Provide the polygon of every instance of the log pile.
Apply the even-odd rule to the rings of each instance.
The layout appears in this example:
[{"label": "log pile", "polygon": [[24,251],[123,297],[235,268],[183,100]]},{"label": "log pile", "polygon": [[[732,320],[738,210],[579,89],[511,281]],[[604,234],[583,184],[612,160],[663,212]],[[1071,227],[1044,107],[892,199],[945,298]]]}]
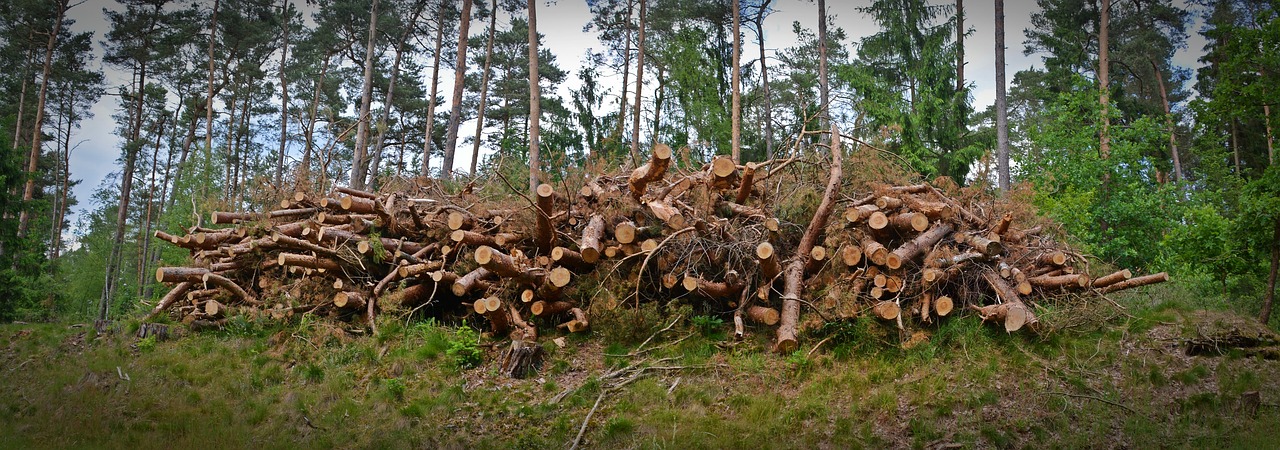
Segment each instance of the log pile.
[{"label": "log pile", "polygon": [[285,320],[299,314],[321,315],[375,329],[377,314],[393,309],[435,317],[473,316],[495,333],[521,342],[536,340],[540,331],[552,328],[578,333],[590,328],[590,312],[648,302],[687,302],[706,312],[733,319],[735,336],[742,337],[747,323],[772,329],[776,352],[796,350],[798,332],[811,323],[869,315],[898,324],[927,324],[965,312],[1013,331],[1037,326],[1037,300],[1073,292],[1092,296],[1166,280],[1165,273],[1134,278],[1128,269],[1092,279],[1082,268],[1080,258],[1047,236],[1042,226],[1021,227],[989,198],[955,196],[932,184],[846,186],[845,148],[834,131],[822,179],[808,188],[821,196],[800,213],[778,205],[796,189],[778,178],[797,158],[739,164],[724,156],[700,165],[681,161],[669,146],[658,144],[643,165],[622,174],[590,176],[573,186],[543,184],[531,195],[479,196],[470,185],[453,195],[432,184],[382,193],[339,188],[325,195],[297,192],[266,213],[213,212],[210,221],[221,228],[196,226],[180,236],[157,231],[154,237],[190,250],[192,265],[157,269],[156,280],[173,285],[147,319],[167,313],[195,328],[217,326],[237,314]]}]

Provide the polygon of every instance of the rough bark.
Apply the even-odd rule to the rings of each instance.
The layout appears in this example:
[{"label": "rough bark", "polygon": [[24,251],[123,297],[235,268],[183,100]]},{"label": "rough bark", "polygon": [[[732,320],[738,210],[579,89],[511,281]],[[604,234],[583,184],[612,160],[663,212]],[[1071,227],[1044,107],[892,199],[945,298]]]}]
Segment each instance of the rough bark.
[{"label": "rough bark", "polygon": [[375,47],[377,35],[377,21],[379,0],[373,0],[370,11],[370,19],[365,57],[363,64],[363,76],[361,96],[357,120],[357,128],[350,184],[353,188],[363,189],[365,185],[365,174],[367,170],[367,142],[369,131],[369,120],[372,92],[372,79],[374,62],[377,57],[375,53]]},{"label": "rough bark", "polygon": [[648,0],[639,0],[640,7],[639,16],[637,47],[636,84],[636,89],[634,93],[634,101],[632,119],[632,133],[630,147],[630,152],[632,161],[637,161],[640,159],[639,154],[639,144],[640,118],[643,82],[643,71],[644,67],[647,5]]},{"label": "rough bark", "polygon": [[995,102],[997,142],[998,176],[998,187],[1003,192],[1008,192],[1010,185],[1008,118],[1007,95],[1006,93],[1005,25],[1004,0],[994,0],[995,12],[995,69],[996,97]]},{"label": "rough bark", "polygon": [[496,33],[496,19],[498,11],[497,0],[491,0],[490,24],[487,33],[485,60],[482,71],[479,101],[477,108],[477,120],[475,136],[469,174],[475,176],[477,169],[482,132],[483,132],[488,92],[490,80],[494,41]]},{"label": "rough bark", "polygon": [[[537,0],[527,0],[528,18],[529,25],[528,30],[529,87],[530,91],[529,132],[529,188],[531,192],[539,190],[541,170],[540,147],[541,111],[541,104],[540,79],[536,11]],[[549,251],[549,246],[544,250]]]},{"label": "rough bark", "polygon": [[[467,43],[469,35],[469,26],[471,19],[472,0],[463,0],[463,6],[461,11],[456,59],[454,67],[455,71],[450,116],[446,137],[441,173],[441,177],[447,180],[452,178],[453,167],[458,137],[458,132],[462,119],[462,102],[465,85]],[[530,29],[533,29],[532,19]]]}]

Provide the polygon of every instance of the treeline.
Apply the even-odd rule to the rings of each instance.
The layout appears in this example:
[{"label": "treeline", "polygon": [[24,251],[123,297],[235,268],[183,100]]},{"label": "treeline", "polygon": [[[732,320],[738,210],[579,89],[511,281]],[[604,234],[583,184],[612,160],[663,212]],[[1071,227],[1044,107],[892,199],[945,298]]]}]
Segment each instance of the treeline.
[{"label": "treeline", "polygon": [[[1260,0],[1208,1],[1187,5],[1170,0],[1040,0],[1024,52],[1043,56],[1043,66],[1012,75],[990,110],[974,111],[964,52],[987,51],[966,43],[983,18],[969,17],[962,1],[878,0],[857,9],[880,25],[876,33],[852,43],[822,0],[785,6],[811,9],[820,19],[817,31],[793,25],[794,46],[772,47],[762,29],[775,1],[592,0],[584,32],[596,34],[606,47],[588,55],[556,55],[538,44],[536,0],[199,0],[121,0],[104,8],[110,28],[105,34],[75,33],[67,9],[91,6],[66,0],[16,0],[0,5],[3,71],[0,75],[0,210],[0,320],[109,316],[130,313],[159,295],[150,275],[158,265],[181,265],[186,253],[151,241],[153,230],[179,233],[214,210],[245,212],[276,203],[279,193],[347,186],[373,190],[398,177],[466,178],[501,173],[514,180],[554,181],[570,167],[633,164],[656,142],[687,146],[695,160],[725,153],[750,162],[807,151],[819,138],[801,134],[834,120],[854,138],[889,152],[927,178],[945,176],[1026,196],[1060,222],[1087,252],[1123,266],[1168,270],[1204,293],[1242,299],[1241,308],[1256,312],[1271,297],[1280,251],[1280,174],[1272,167],[1280,66],[1280,23],[1275,2]],[[76,181],[68,169],[91,105],[110,100],[121,141],[117,170],[86,200],[69,195]],[[1193,73],[1171,61],[1193,32],[1208,40],[1201,71]],[[96,58],[127,77],[121,85],[108,86],[96,68]],[[556,90],[572,76],[579,86],[565,99]],[[997,1],[996,36],[1003,41],[1002,1]],[[79,199],[89,206],[73,225],[69,218]],[[575,73],[561,68],[563,58],[582,58]],[[1190,30],[1197,16],[1206,26]]]}]

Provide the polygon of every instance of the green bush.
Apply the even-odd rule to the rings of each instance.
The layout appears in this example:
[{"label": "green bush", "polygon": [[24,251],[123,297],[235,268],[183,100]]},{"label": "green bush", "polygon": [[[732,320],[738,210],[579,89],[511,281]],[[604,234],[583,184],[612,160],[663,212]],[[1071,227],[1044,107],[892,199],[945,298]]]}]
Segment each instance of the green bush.
[{"label": "green bush", "polygon": [[482,352],[479,347],[479,334],[464,323],[463,326],[459,327],[452,337],[448,339],[448,346],[445,352],[453,364],[457,367],[464,369],[476,367],[480,365],[482,361]]}]

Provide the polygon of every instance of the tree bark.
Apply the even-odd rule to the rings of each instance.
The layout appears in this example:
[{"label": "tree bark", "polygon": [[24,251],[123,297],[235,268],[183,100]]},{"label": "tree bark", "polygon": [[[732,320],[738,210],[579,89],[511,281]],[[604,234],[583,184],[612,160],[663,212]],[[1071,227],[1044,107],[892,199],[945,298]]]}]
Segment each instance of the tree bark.
[{"label": "tree bark", "polygon": [[994,0],[995,12],[995,57],[996,97],[995,101],[996,115],[998,172],[998,187],[1003,192],[1007,192],[1010,187],[1011,176],[1010,172],[1009,155],[1008,114],[1006,87],[1005,34],[1005,23],[1004,0]]},{"label": "tree bark", "polygon": [[475,176],[478,164],[481,138],[483,132],[486,109],[487,95],[489,88],[494,41],[496,32],[497,0],[491,0],[491,14],[485,53],[485,59],[480,87],[479,103],[477,109],[477,120],[475,136],[469,174]]},{"label": "tree bark", "polygon": [[818,47],[819,69],[820,109],[820,115],[823,120],[824,127],[829,119],[829,89],[827,59],[827,27],[826,4],[826,0],[818,0]]},{"label": "tree bark", "polygon": [[829,180],[823,197],[797,248],[796,257],[786,266],[784,277],[783,306],[774,351],[778,353],[789,353],[797,348],[796,335],[800,309],[800,296],[803,285],[804,269],[811,257],[811,251],[817,242],[819,234],[824,230],[834,204],[839,193],[842,174],[842,163],[839,131],[837,126],[831,125],[831,146],[832,160]]},{"label": "tree bark", "polygon": [[957,60],[957,70],[956,91],[960,92],[964,90],[964,66],[965,60],[964,37],[964,11],[963,0],[955,0],[956,16],[956,38]]},{"label": "tree bark", "polygon": [[53,29],[48,38],[46,45],[46,53],[42,71],[42,80],[37,100],[31,143],[31,147],[27,161],[26,173],[27,177],[22,198],[23,204],[19,221],[19,237],[25,237],[28,230],[30,215],[30,203],[34,197],[38,166],[38,162],[42,147],[42,132],[48,88],[56,44],[68,6],[68,0],[59,0],[57,13]]},{"label": "tree bark", "polygon": [[640,160],[639,153],[640,118],[642,94],[645,47],[645,35],[647,8],[647,0],[639,0],[640,6],[637,51],[636,89],[635,93],[633,110],[632,139],[630,145],[630,152],[633,163]]},{"label": "tree bark", "polygon": [[766,155],[766,159],[774,159],[772,119],[772,110],[771,96],[768,75],[767,57],[763,33],[763,22],[765,14],[771,0],[764,0],[760,6],[756,17],[757,41],[760,53],[761,79],[764,101],[764,124]]},{"label": "tree bark", "polygon": [[[466,68],[467,38],[469,34],[469,27],[471,16],[472,0],[464,0],[460,18],[457,51],[457,57],[455,65],[455,76],[451,106],[450,118],[447,132],[442,165],[442,179],[452,179],[452,174],[458,136],[458,131],[462,118],[462,101]],[[531,20],[531,30],[533,25]]]},{"label": "tree bark", "polygon": [[216,42],[217,20],[217,13],[219,8],[220,0],[214,0],[209,26],[210,32],[207,54],[208,62],[208,68],[207,89],[205,102],[206,110],[206,124],[205,149],[206,160],[211,160],[212,156],[213,118],[215,60],[214,51]]},{"label": "tree bark", "polygon": [[731,145],[731,156],[735,162],[741,162],[740,146],[741,132],[741,74],[740,61],[742,48],[740,27],[741,3],[735,0],[731,4],[733,21],[732,80]]},{"label": "tree bark", "polygon": [[1099,81],[1102,128],[1100,135],[1100,158],[1104,160],[1110,159],[1110,143],[1109,128],[1110,124],[1109,111],[1109,28],[1111,0],[1102,0],[1100,8],[1099,41],[1099,56],[1098,77]]},{"label": "tree bark", "polygon": [[[372,163],[367,172],[368,180],[365,185],[376,189],[377,172],[380,166],[387,132],[387,123],[393,103],[400,72],[400,68],[405,46],[413,30],[412,26],[407,26],[403,32],[395,48],[390,78],[383,108],[378,121],[378,132],[373,149]],[[408,24],[416,24],[427,2],[423,1],[417,3],[410,17]]]},{"label": "tree bark", "polygon": [[289,45],[289,21],[291,17],[289,10],[289,0],[284,0],[281,13],[282,27],[282,37],[281,56],[279,70],[279,76],[281,88],[281,125],[277,164],[275,168],[275,188],[283,190],[283,174],[287,141],[288,125],[288,107],[289,97],[288,82],[285,69]]},{"label": "tree bark", "polygon": [[377,38],[377,21],[379,0],[373,0],[370,10],[370,24],[365,56],[361,96],[357,121],[357,128],[351,176],[349,183],[351,187],[358,189],[364,189],[367,164],[367,154],[369,127],[369,119],[372,97],[372,79],[374,62],[377,57],[375,50]]},{"label": "tree bark", "polygon": [[1175,124],[1173,118],[1165,84],[1161,70],[1156,64],[1154,60],[1149,60],[1151,66],[1155,75],[1157,82],[1169,135],[1170,152],[1173,165],[1173,181],[1181,181],[1183,178],[1179,152],[1178,150]]},{"label": "tree bark", "polygon": [[[540,184],[540,147],[541,101],[537,27],[536,23],[536,6],[537,0],[527,0],[529,27],[528,32],[529,86],[530,90],[529,135],[529,184],[530,192],[537,192]],[[546,248],[547,252],[551,248]]]},{"label": "tree bark", "polygon": [[433,56],[430,96],[428,100],[426,123],[424,134],[422,169],[421,177],[430,177],[430,160],[433,129],[439,82],[440,57],[443,43],[443,30],[446,16],[445,11],[447,3],[442,1],[440,9],[437,14],[437,27],[435,37],[435,44]]}]

